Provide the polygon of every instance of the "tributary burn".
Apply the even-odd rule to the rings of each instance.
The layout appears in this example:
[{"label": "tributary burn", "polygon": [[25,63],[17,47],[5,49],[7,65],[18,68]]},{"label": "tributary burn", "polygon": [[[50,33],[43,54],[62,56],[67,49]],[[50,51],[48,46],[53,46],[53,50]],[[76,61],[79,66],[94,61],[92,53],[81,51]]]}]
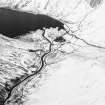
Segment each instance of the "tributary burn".
[{"label": "tributary burn", "polygon": [[[53,18],[46,15],[40,14],[26,13],[28,12],[19,11],[8,8],[0,8],[0,32],[1,36],[0,51],[0,74],[2,79],[3,79],[1,83],[0,84],[0,105],[24,105],[25,99],[25,97],[27,97],[28,90],[25,86],[31,83],[33,84],[34,88],[37,83],[34,82],[41,79],[41,73],[47,64],[46,59],[47,57],[50,58],[50,54],[53,52],[53,55],[55,52],[55,59],[59,59],[60,53],[64,54],[58,50],[59,47],[67,41],[61,36],[66,34],[66,30],[63,23],[58,20]],[[49,60],[50,64],[51,62],[49,58]],[[55,42],[56,44],[53,43]]]},{"label": "tributary burn", "polygon": [[[67,24],[59,19],[56,19],[47,15],[43,14],[36,14],[32,12],[21,11],[19,10],[1,7],[0,10],[0,105],[25,105],[25,103],[31,99],[28,99],[28,95],[33,93],[31,92],[36,89],[36,90],[40,88],[40,82],[49,71],[45,68],[50,66],[50,65],[61,61],[67,57],[75,51],[78,50],[76,54],[78,55],[81,51],[85,54],[84,55],[95,52],[97,48],[103,48],[87,42],[85,40],[78,37],[74,34],[75,30],[71,30]],[[88,51],[91,51],[89,53],[84,51],[85,47]]]}]

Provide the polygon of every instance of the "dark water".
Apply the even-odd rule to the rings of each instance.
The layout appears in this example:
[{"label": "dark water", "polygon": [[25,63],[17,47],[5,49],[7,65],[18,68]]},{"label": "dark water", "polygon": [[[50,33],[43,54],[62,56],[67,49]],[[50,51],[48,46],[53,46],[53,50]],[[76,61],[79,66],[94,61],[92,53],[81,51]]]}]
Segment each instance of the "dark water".
[{"label": "dark water", "polygon": [[58,37],[53,41],[58,42],[65,42],[66,40],[62,37],[64,36],[59,36],[61,37]]},{"label": "dark water", "polygon": [[60,29],[64,29],[64,24],[57,20],[45,15],[40,14],[36,15],[35,15],[31,13],[21,12],[14,10],[13,10],[6,8],[0,8],[0,33],[4,35],[5,36],[12,38],[17,37],[20,35],[22,35],[30,32],[31,31],[36,31],[38,29],[48,28],[52,27],[54,28],[58,27],[59,31]]}]

